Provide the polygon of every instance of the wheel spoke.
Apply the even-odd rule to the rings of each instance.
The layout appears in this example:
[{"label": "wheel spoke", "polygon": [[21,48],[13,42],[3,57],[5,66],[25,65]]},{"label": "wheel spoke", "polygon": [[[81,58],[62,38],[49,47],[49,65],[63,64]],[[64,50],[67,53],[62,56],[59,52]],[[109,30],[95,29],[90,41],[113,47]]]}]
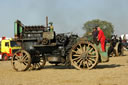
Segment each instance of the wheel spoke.
[{"label": "wheel spoke", "polygon": [[93,48],[92,48],[87,52],[90,54],[92,52]]},{"label": "wheel spoke", "polygon": [[40,63],[37,63],[39,69],[40,67],[41,69],[41,67]]},{"label": "wheel spoke", "polygon": [[42,66],[38,63],[34,63],[36,69],[40,69],[41,67]]},{"label": "wheel spoke", "polygon": [[27,59],[27,55],[25,55],[20,59],[25,60]]},{"label": "wheel spoke", "polygon": [[84,60],[83,62],[83,68],[85,68],[85,64],[86,64]]},{"label": "wheel spoke", "polygon": [[15,58],[13,59],[19,60],[20,59],[19,56],[15,55]]},{"label": "wheel spoke", "polygon": [[78,53],[81,54],[82,54],[82,50],[79,48],[77,48]]},{"label": "wheel spoke", "polygon": [[38,63],[38,65],[40,68],[42,63],[40,64],[41,63]]},{"label": "wheel spoke", "polygon": [[97,56],[92,55],[88,55],[89,58],[96,58]]},{"label": "wheel spoke", "polygon": [[83,49],[80,43],[79,45],[81,52],[82,53],[83,53]]},{"label": "wheel spoke", "polygon": [[84,44],[83,48],[83,52],[85,52],[85,48],[86,49]]},{"label": "wheel spoke", "polygon": [[23,61],[23,65],[27,66],[26,65],[28,64],[24,62]]},{"label": "wheel spoke", "polygon": [[74,61],[80,59],[80,57],[76,57],[78,58],[71,59]]},{"label": "wheel spoke", "polygon": [[86,67],[89,68],[89,65],[87,61],[84,63],[88,66]]},{"label": "wheel spoke", "polygon": [[28,60],[28,58],[29,57],[25,56],[23,57],[23,61],[26,60]]},{"label": "wheel spoke", "polygon": [[34,62],[33,67],[36,68],[36,64]]},{"label": "wheel spoke", "polygon": [[89,54],[95,54],[97,52],[94,51]]},{"label": "wheel spoke", "polygon": [[93,64],[92,61],[88,60],[86,61],[90,64],[89,66],[90,68]]},{"label": "wheel spoke", "polygon": [[81,55],[74,54],[73,56],[78,57]]},{"label": "wheel spoke", "polygon": [[83,62],[81,59],[79,66],[80,68]]},{"label": "wheel spoke", "polygon": [[37,63],[34,63],[36,70],[38,67]]},{"label": "wheel spoke", "polygon": [[81,57],[76,63],[78,64],[82,59]]},{"label": "wheel spoke", "polygon": [[29,60],[25,60],[22,62],[27,63],[29,62]]},{"label": "wheel spoke", "polygon": [[77,54],[81,54],[80,53],[74,50],[71,51],[75,53]]},{"label": "wheel spoke", "polygon": [[88,59],[90,60],[94,62],[95,62],[95,59],[89,58]]},{"label": "wheel spoke", "polygon": [[88,53],[89,49],[89,45],[90,47],[89,43],[86,50],[86,53]]}]

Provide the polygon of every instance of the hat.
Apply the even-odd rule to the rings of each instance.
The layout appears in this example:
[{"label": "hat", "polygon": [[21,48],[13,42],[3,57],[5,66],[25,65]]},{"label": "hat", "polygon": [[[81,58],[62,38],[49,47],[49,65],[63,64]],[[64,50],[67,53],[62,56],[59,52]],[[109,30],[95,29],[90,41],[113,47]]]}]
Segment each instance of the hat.
[{"label": "hat", "polygon": [[49,24],[53,24],[53,22],[49,22]]}]

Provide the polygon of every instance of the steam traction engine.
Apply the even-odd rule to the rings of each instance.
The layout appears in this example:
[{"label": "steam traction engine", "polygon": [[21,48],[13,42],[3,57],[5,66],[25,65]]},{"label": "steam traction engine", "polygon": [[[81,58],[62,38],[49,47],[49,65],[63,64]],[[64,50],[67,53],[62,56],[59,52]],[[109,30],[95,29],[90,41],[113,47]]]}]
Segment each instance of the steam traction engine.
[{"label": "steam traction engine", "polygon": [[102,51],[101,53],[101,49],[100,45],[98,46],[89,42],[85,39],[79,38],[77,35],[69,33],[63,33],[57,34],[53,31],[54,32],[49,31],[48,22],[45,28],[45,26],[24,26],[18,19],[15,23],[15,30],[14,28],[15,34],[15,40],[20,46],[21,44],[22,49],[16,52],[13,57],[12,60],[12,64],[13,68],[17,71],[24,71],[30,68],[30,67],[34,69],[40,69],[44,67],[46,62],[47,61],[52,64],[56,64],[56,65],[60,63],[66,64],[70,64],[71,63],[75,68],[80,69],[85,69],[83,68],[91,69],[95,67],[98,63],[99,62],[104,62],[108,61],[107,51],[103,53]]}]

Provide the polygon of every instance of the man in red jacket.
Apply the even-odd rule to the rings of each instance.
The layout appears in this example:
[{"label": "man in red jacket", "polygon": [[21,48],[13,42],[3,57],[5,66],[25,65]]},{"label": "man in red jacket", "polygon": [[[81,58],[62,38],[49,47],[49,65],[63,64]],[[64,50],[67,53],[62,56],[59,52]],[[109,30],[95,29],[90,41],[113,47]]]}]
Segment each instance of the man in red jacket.
[{"label": "man in red jacket", "polygon": [[101,45],[102,51],[105,52],[105,38],[104,33],[101,29],[100,27],[97,27],[98,32],[99,30],[98,37],[98,41],[100,41]]}]

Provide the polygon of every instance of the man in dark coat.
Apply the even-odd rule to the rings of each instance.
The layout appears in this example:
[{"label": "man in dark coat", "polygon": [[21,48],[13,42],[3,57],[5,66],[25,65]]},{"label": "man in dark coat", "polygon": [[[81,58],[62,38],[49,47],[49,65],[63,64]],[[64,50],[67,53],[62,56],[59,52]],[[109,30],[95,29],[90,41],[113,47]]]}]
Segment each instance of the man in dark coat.
[{"label": "man in dark coat", "polygon": [[98,36],[98,32],[96,27],[94,28],[93,29],[93,33],[92,31],[93,38],[93,42],[97,45],[98,45],[97,36]]}]

